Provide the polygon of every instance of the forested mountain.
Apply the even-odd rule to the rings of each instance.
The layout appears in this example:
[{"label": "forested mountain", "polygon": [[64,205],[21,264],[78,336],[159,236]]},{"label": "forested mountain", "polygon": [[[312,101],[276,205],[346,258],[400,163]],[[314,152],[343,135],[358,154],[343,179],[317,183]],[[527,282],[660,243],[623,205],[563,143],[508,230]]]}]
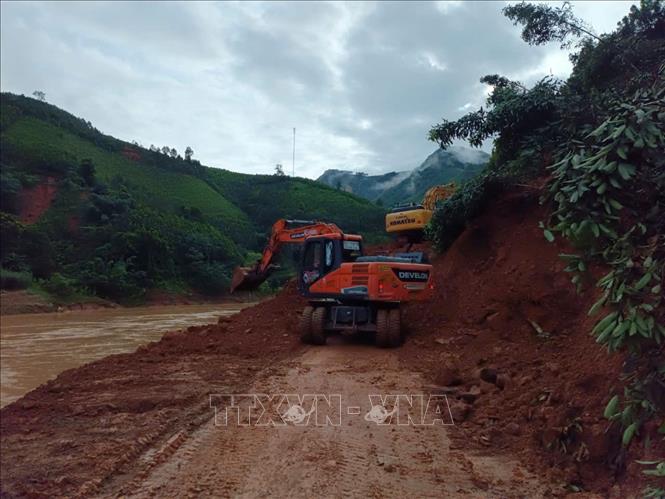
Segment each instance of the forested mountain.
[{"label": "forested mountain", "polygon": [[387,206],[408,201],[420,201],[427,190],[432,186],[455,181],[459,183],[472,177],[482,170],[489,159],[489,155],[483,151],[460,147],[456,147],[448,150],[437,149],[425,159],[421,165],[411,171],[392,172],[381,175],[368,175],[361,172],[354,172],[342,170],[326,170],[317,180],[329,186],[355,194]]},{"label": "forested mountain", "polygon": [[3,287],[37,285],[57,295],[92,294],[116,300],[139,300],[151,288],[181,291],[190,289],[211,294],[226,291],[232,267],[254,258],[263,245],[271,225],[279,217],[333,221],[348,232],[357,232],[371,238],[383,234],[383,210],[368,201],[310,180],[276,175],[247,175],[201,165],[187,150],[185,159],[168,147],[149,149],[102,134],[89,123],[45,102],[32,98],[5,93],[1,94],[1,218]]}]

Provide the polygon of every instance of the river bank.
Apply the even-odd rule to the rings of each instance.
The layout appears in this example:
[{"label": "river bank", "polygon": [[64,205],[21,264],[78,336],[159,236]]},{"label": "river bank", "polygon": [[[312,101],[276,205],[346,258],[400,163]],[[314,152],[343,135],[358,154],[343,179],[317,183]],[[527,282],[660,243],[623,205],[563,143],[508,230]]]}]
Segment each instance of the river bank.
[{"label": "river bank", "polygon": [[32,314],[92,310],[117,309],[131,309],[139,307],[155,307],[177,305],[212,305],[224,303],[254,303],[270,296],[257,293],[239,293],[232,296],[228,295],[213,298],[192,294],[178,294],[155,290],[148,293],[145,302],[132,306],[124,305],[108,300],[97,297],[85,297],[84,299],[65,302],[27,290],[11,291],[1,290],[0,295],[0,315],[5,316],[25,314]]},{"label": "river bank", "polygon": [[221,317],[231,316],[252,303],[227,302],[217,304],[169,305],[156,305],[130,308],[124,307],[75,310],[45,313],[4,315],[0,318],[1,382],[0,406],[4,406],[64,371],[113,354],[127,353],[147,343],[160,339],[164,332],[216,322]]}]

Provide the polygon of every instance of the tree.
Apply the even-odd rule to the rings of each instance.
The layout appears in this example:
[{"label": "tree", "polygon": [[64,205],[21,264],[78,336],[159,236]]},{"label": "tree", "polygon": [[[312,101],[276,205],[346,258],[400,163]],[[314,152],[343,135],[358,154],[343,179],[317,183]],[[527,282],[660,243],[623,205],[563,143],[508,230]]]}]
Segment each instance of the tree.
[{"label": "tree", "polygon": [[282,164],[276,164],[275,169],[275,175],[278,176],[285,176],[285,173],[284,173]]},{"label": "tree", "polygon": [[193,149],[189,146],[187,146],[187,147],[184,154],[185,154],[185,157],[186,161],[191,161],[194,152]]},{"label": "tree", "polygon": [[167,146],[163,146],[161,149],[161,152],[165,155],[170,155],[170,153],[171,149]]},{"label": "tree", "polygon": [[46,101],[45,93],[43,91],[37,90],[35,91],[34,91],[32,95],[38,100],[44,102]]},{"label": "tree", "polygon": [[170,155],[172,158],[176,158],[178,155],[177,149],[173,148],[170,151]]},{"label": "tree", "polygon": [[551,41],[561,42],[562,49],[571,45],[571,41],[565,41],[570,37],[578,38],[584,35],[600,40],[598,36],[591,32],[589,27],[580,19],[574,16],[569,2],[564,2],[561,7],[554,7],[544,4],[531,4],[523,1],[519,4],[507,6],[502,11],[515,25],[522,24],[522,39],[531,45],[541,45]]},{"label": "tree", "polygon": [[88,186],[92,187],[95,183],[95,168],[93,163],[91,159],[83,159],[79,166],[79,174],[83,179]]}]

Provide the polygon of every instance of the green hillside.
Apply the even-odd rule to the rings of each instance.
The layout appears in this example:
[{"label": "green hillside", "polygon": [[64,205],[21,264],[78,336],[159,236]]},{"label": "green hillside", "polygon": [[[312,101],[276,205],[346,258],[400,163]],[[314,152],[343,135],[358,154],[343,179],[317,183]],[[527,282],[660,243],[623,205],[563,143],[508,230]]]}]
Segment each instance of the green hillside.
[{"label": "green hillside", "polygon": [[[62,297],[89,294],[120,300],[140,301],[151,288],[216,294],[226,290],[232,268],[260,252],[271,225],[278,218],[321,219],[335,222],[348,232],[358,232],[372,240],[382,236],[383,210],[365,200],[306,179],[272,175],[248,175],[202,166],[198,161],[165,154],[104,135],[87,122],[51,105],[31,98],[3,93],[0,101],[2,256],[3,287],[22,287],[30,283]],[[41,199],[48,183],[55,192],[54,199]],[[47,210],[32,221],[28,212],[40,211],[40,202]]]}]

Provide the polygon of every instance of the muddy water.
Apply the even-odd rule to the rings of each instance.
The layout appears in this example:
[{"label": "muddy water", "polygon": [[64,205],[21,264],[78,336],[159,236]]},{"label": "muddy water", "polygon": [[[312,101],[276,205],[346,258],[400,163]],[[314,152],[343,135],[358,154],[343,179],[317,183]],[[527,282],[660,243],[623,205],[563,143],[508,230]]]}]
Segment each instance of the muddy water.
[{"label": "muddy water", "polygon": [[4,406],[63,371],[111,354],[131,352],[141,345],[161,338],[164,332],[217,321],[218,317],[230,315],[251,304],[231,304],[158,306],[124,309],[88,310],[59,313],[12,315],[0,317],[0,406]]}]

